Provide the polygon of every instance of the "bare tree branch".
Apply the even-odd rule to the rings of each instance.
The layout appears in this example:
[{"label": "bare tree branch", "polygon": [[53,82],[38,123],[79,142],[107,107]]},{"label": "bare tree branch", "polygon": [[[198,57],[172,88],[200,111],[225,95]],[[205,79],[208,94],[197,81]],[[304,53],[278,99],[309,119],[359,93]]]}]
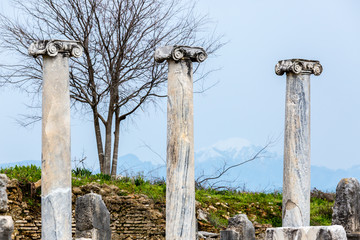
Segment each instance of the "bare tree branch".
[{"label": "bare tree branch", "polygon": [[[41,92],[42,82],[42,62],[40,58],[28,57],[27,48],[32,41],[44,39],[68,39],[80,41],[84,48],[83,57],[70,60],[70,95],[73,106],[92,117],[94,125],[100,169],[102,173],[116,175],[120,128],[121,122],[140,111],[144,111],[149,104],[156,103],[157,99],[165,96],[165,86],[167,79],[167,67],[163,64],[154,64],[153,53],[158,46],[179,44],[186,45],[198,45],[204,47],[209,54],[213,53],[223,45],[220,40],[221,36],[204,34],[204,28],[209,22],[208,17],[195,14],[195,3],[189,0],[26,0],[12,0],[18,8],[22,18],[10,18],[4,14],[0,14],[0,37],[3,43],[0,48],[4,54],[15,54],[19,62],[0,64],[0,85],[13,84],[29,93],[37,94]],[[209,72],[205,71],[199,77],[201,82]],[[40,119],[31,117],[27,124]]]}]

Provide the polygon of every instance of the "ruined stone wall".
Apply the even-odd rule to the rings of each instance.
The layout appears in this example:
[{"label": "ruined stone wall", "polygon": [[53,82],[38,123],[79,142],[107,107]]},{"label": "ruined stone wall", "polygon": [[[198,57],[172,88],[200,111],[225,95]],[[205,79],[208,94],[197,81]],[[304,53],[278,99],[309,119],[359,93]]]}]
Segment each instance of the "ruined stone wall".
[{"label": "ruined stone wall", "polygon": [[[165,205],[160,203],[156,203],[151,199],[144,195],[133,195],[131,194],[124,196],[126,193],[114,186],[101,185],[97,184],[90,184],[85,186],[73,188],[73,208],[75,207],[75,201],[77,197],[85,194],[91,192],[97,193],[101,195],[107,207],[111,214],[111,219],[112,239],[124,239],[128,240],[139,239],[147,239],[152,240],[165,239],[165,218],[164,214],[165,210]],[[9,199],[9,209],[7,214],[13,217],[15,225],[13,236],[14,240],[23,239],[41,239],[41,234],[40,197],[36,193],[33,197],[34,201],[29,204],[28,200],[25,201],[23,193],[16,180],[11,180],[7,187]],[[75,233],[74,210],[73,210],[73,234]]]}]

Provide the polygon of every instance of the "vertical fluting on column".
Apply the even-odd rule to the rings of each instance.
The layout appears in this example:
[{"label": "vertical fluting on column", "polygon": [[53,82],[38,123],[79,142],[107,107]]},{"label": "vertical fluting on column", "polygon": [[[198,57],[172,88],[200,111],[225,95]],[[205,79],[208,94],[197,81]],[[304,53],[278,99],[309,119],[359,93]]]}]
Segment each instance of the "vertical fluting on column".
[{"label": "vertical fluting on column", "polygon": [[167,127],[167,175],[166,180],[167,184],[166,195],[166,240],[196,240],[195,213],[195,189],[194,166],[194,148],[193,125],[193,72],[192,61],[203,62],[207,56],[205,52],[202,48],[189,47],[185,46],[166,46],[156,50],[155,55],[155,60],[161,62],[167,59],[169,64],[168,81]]},{"label": "vertical fluting on column", "polygon": [[71,229],[71,177],[70,144],[70,105],[69,82],[69,65],[68,61],[70,56],[81,57],[82,50],[81,46],[75,41],[52,40],[50,41],[39,41],[32,44],[29,48],[29,54],[34,56],[43,55],[43,84],[42,107],[42,175],[41,194],[42,240],[67,240],[72,238]]},{"label": "vertical fluting on column", "polygon": [[286,92],[285,120],[284,159],[283,190],[282,217],[282,227],[298,227],[310,225],[310,206],[311,168],[310,154],[311,150],[310,137],[310,74],[320,75],[322,71],[322,67],[318,61],[305,60],[299,59],[293,59],[289,60],[279,61],[275,69],[277,75],[282,75],[285,71],[287,75]]}]

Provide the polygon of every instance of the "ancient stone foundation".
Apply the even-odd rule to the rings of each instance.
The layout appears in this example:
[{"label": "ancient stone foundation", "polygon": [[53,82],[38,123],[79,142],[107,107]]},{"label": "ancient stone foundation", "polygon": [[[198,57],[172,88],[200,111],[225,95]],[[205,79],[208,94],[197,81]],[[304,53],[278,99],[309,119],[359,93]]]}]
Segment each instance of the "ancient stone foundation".
[{"label": "ancient stone foundation", "polygon": [[338,225],[332,226],[322,226],[300,227],[291,227],[275,228],[271,228],[267,229],[266,234],[265,240],[346,240],[346,233],[343,227]]}]

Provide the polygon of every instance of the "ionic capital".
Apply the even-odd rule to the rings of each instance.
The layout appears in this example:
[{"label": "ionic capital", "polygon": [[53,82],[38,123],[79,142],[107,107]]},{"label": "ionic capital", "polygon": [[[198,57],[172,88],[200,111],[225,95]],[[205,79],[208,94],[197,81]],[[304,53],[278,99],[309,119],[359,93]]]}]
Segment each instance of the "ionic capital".
[{"label": "ionic capital", "polygon": [[34,42],[28,48],[29,55],[36,57],[40,55],[45,55],[49,56],[54,57],[59,53],[62,53],[67,55],[70,57],[79,57],[83,54],[83,49],[80,43],[81,42],[70,40],[42,40]]},{"label": "ionic capital", "polygon": [[182,46],[178,46],[174,45],[176,46],[167,46],[161,47],[156,49],[155,54],[155,61],[160,63],[164,61],[165,60],[171,59],[175,61],[178,61],[184,59],[189,59],[193,62],[202,62],[207,58],[207,54],[204,49],[199,47]]},{"label": "ionic capital", "polygon": [[277,75],[283,75],[286,71],[286,73],[290,72],[296,74],[310,74],[319,75],[321,74],[323,69],[321,64],[317,61],[313,60],[295,59],[290,59],[288,60],[283,60],[278,62],[275,67],[275,71]]}]

